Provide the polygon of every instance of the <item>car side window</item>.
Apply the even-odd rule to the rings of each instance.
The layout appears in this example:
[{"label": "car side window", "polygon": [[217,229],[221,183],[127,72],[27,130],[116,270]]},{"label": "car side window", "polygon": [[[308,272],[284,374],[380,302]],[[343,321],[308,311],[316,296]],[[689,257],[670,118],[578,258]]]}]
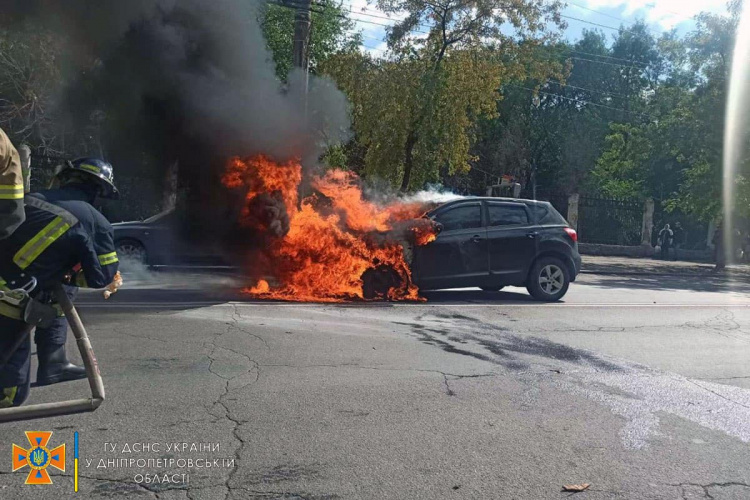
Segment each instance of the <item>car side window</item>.
[{"label": "car side window", "polygon": [[504,226],[527,225],[529,222],[527,213],[524,207],[519,205],[503,204],[504,205],[490,204],[488,208],[489,214],[489,226]]},{"label": "car side window", "polygon": [[443,225],[443,231],[447,231],[459,229],[468,229],[481,227],[481,212],[479,203],[472,205],[464,205],[453,208],[441,213],[436,216],[436,221]]}]

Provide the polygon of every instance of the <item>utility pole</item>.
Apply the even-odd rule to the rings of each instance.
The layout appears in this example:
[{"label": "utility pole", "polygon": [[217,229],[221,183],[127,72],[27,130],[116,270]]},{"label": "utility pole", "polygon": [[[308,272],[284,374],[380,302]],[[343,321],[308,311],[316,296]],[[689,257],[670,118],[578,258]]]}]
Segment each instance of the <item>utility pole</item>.
[{"label": "utility pole", "polygon": [[294,21],[293,58],[293,65],[307,72],[308,66],[308,48],[311,20],[311,0],[297,0],[294,4],[297,8]]},{"label": "utility pole", "polygon": [[294,4],[297,8],[294,20],[293,57],[293,66],[302,69],[304,73],[304,79],[303,83],[304,87],[304,113],[306,120],[308,113],[308,98],[309,76],[309,68],[308,47],[310,39],[311,17],[311,7],[312,0],[295,0]]}]

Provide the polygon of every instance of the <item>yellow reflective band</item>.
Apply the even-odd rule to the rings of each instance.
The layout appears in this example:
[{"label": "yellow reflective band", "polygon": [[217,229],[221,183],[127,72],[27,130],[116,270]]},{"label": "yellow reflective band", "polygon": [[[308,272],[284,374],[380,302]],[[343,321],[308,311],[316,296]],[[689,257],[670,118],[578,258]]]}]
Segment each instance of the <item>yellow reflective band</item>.
[{"label": "yellow reflective band", "polygon": [[118,262],[119,260],[115,251],[110,253],[101,255],[98,255],[98,259],[101,266],[106,266]]},{"label": "yellow reflective band", "polygon": [[26,269],[42,252],[67,231],[70,227],[61,217],[57,217],[24,245],[13,257],[13,261],[20,269]]},{"label": "yellow reflective band", "polygon": [[0,315],[8,317],[12,319],[18,320],[22,320],[22,313],[21,309],[5,302],[0,301]]},{"label": "yellow reflective band", "polygon": [[78,166],[80,167],[79,168],[98,174],[100,173],[100,169],[97,167],[92,165],[86,164],[82,164]]},{"label": "yellow reflective band", "polygon": [[79,272],[76,277],[75,281],[75,285],[82,288],[88,288],[88,285],[85,276],[83,272]]},{"label": "yellow reflective band", "polygon": [[7,199],[22,199],[24,196],[24,184],[11,184],[13,185],[0,184],[0,200]]},{"label": "yellow reflective band", "polygon": [[0,291],[9,291],[10,289],[6,286],[7,282],[1,278],[0,279]]},{"label": "yellow reflective band", "polygon": [[13,406],[18,387],[16,386],[12,386],[14,387],[4,388],[0,391],[0,395],[4,397],[0,401],[0,408],[8,408]]},{"label": "yellow reflective band", "polygon": [[56,303],[51,304],[51,306],[56,312],[57,316],[58,317],[65,317],[64,311],[63,310],[60,304]]}]

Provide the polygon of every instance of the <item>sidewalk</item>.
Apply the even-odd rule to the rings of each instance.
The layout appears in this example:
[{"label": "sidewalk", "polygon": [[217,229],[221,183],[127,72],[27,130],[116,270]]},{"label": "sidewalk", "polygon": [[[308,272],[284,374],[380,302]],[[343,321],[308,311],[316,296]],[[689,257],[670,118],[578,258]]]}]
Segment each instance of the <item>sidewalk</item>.
[{"label": "sidewalk", "polygon": [[603,256],[583,255],[582,273],[606,275],[654,275],[724,277],[731,276],[750,279],[750,265],[744,264],[727,266],[725,271],[718,273],[714,272],[714,265],[709,263],[701,263],[681,261],[667,261],[650,258],[638,258]]}]

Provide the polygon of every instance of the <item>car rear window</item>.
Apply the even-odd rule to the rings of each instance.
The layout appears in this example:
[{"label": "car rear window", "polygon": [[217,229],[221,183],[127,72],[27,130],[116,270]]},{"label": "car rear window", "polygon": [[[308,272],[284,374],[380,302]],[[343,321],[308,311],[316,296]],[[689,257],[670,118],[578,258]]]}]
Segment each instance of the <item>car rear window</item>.
[{"label": "car rear window", "polygon": [[502,226],[525,225],[529,223],[527,212],[524,206],[520,205],[504,204],[490,204],[488,208],[489,210],[489,226]]},{"label": "car rear window", "polygon": [[533,218],[535,219],[534,223],[540,225],[555,225],[559,224],[563,225],[567,225],[565,218],[550,205],[540,204],[534,204],[529,207],[531,210]]},{"label": "car rear window", "polygon": [[481,226],[481,212],[479,203],[470,205],[462,205],[448,210],[439,214],[435,217],[436,221],[443,225],[443,231],[447,231],[459,229],[477,228]]}]

